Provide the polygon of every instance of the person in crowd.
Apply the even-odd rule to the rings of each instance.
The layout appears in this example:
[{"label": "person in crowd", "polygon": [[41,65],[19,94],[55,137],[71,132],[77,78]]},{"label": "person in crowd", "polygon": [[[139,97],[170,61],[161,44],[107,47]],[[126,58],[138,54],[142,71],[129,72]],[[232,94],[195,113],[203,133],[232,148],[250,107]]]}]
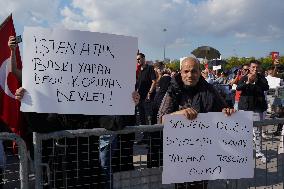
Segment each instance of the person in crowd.
[{"label": "person in crowd", "polygon": [[[242,92],[241,93],[240,98],[238,106],[239,110],[252,111],[254,112],[254,117],[255,121],[262,120],[264,119],[264,113],[267,109],[267,104],[265,96],[264,92],[265,93],[269,88],[269,86],[267,81],[264,76],[265,75],[259,74],[259,72],[260,62],[256,60],[251,60],[249,66],[249,73],[241,78],[237,86],[237,90]],[[253,127],[254,140],[256,147],[256,156],[257,158],[261,158],[261,161],[266,162],[266,158],[264,154],[261,152],[260,141],[260,127]]]},{"label": "person in crowd", "polygon": [[[280,86],[283,86],[283,80],[275,76],[277,76],[278,75],[276,70],[276,66],[272,66],[267,68],[267,74],[266,78],[268,82],[269,88],[271,89],[275,89]],[[282,110],[283,106],[282,108],[282,103],[281,101],[278,101],[274,102],[268,103],[268,109],[271,113],[272,107],[273,107],[274,116],[278,117],[282,117],[283,115],[281,108]],[[275,136],[280,136],[282,131],[283,126],[284,125],[279,123],[277,126],[277,130],[272,134]]]},{"label": "person in crowd", "polygon": [[274,69],[270,72],[273,72],[270,74],[272,75],[270,76],[277,77],[279,73],[277,72],[279,72],[279,68],[281,67],[279,58],[278,57],[274,59],[272,63]]},{"label": "person in crowd", "polygon": [[171,77],[173,78],[179,73],[176,71],[172,71],[171,73]]},{"label": "person in crowd", "polygon": [[[195,119],[199,113],[215,112],[219,112],[223,111],[225,114],[230,115],[234,112],[234,109],[227,108],[227,106],[224,100],[218,93],[212,85],[207,83],[203,77],[201,77],[201,73],[200,64],[198,59],[191,57],[187,57],[182,61],[181,68],[181,73],[176,76],[172,81],[164,98],[159,110],[159,123],[163,123],[163,116],[167,114],[176,115],[183,115],[191,120]],[[201,181],[199,182],[188,183],[182,184],[178,184],[175,186],[179,189],[182,188],[199,189],[203,189],[207,188],[207,181]]]},{"label": "person in crowd", "polygon": [[[242,67],[242,69],[238,70],[236,77],[231,81],[231,85],[236,85],[238,84],[242,77],[246,76],[249,72],[249,64],[244,64]],[[235,99],[234,108],[235,110],[239,110],[238,108],[239,98],[240,100],[241,91],[236,90],[235,95]]]},{"label": "person in crowd", "polygon": [[222,71],[221,71],[220,75],[214,82],[214,83],[219,84],[228,84],[228,78],[227,80],[228,74],[226,72]]},{"label": "person in crowd", "polygon": [[[73,139],[59,142],[62,145],[66,145],[67,147],[66,152],[72,152],[72,147],[78,145],[78,154],[74,153],[67,153],[65,159],[66,163],[65,168],[73,171],[68,172],[66,176],[73,179],[68,179],[68,186],[73,187],[86,185],[84,186],[94,188],[112,189],[112,171],[120,171],[133,169],[133,160],[130,154],[133,154],[133,148],[126,147],[132,144],[126,140],[124,135],[104,135],[99,137],[95,136],[91,136],[87,138],[81,137],[77,141]],[[41,113],[29,112],[23,112],[25,119],[27,122],[30,132],[46,133],[64,130],[87,129],[91,129],[95,127],[101,128],[105,128],[109,130],[117,130],[122,129],[127,125],[135,125],[135,116],[126,116],[122,115],[116,116],[92,115],[66,114]],[[42,148],[44,149],[42,153],[44,163],[51,163],[49,157],[49,150],[54,144],[51,140],[44,142]],[[63,187],[64,183],[62,181],[67,178],[63,178],[63,174],[56,175],[58,171],[62,171],[60,166],[56,166],[56,170],[51,169],[51,171],[56,180],[55,184],[58,188]],[[14,69],[16,65],[16,56],[11,52],[11,60],[12,70],[17,73],[20,80],[21,80],[21,70]],[[17,100],[21,101],[25,93],[25,89],[22,87],[16,90],[15,97]],[[8,44],[11,49],[16,47],[15,38],[14,37],[10,37]],[[79,168],[73,162],[77,157],[79,154]],[[89,151],[89,157],[82,154]],[[52,162],[59,165],[63,164],[61,162]],[[90,158],[92,161],[85,161],[86,158]],[[75,179],[77,174],[81,178]],[[123,145],[125,147],[118,146],[118,144]],[[34,156],[32,152],[30,156]],[[90,170],[89,167],[93,167]],[[91,145],[86,145],[87,143]]]},{"label": "person in crowd", "polygon": [[136,115],[139,114],[138,119],[139,117],[139,125],[151,124],[152,112],[150,109],[152,108],[151,105],[151,101],[153,101],[155,95],[155,91],[156,81],[157,77],[153,66],[151,65],[146,64],[145,58],[144,54],[140,52],[140,53],[137,54],[137,64],[140,65],[140,69],[137,80],[136,79],[135,90],[139,92],[140,97],[140,101],[136,108]]},{"label": "person in crowd", "polygon": [[[128,142],[129,137],[124,135],[103,135],[99,137],[91,136],[88,138],[78,138],[79,160],[82,167],[77,167],[80,177],[78,180],[74,179],[69,180],[68,186],[85,185],[89,185],[90,188],[96,188],[111,189],[113,184],[111,181],[113,172],[130,170],[133,169],[133,161],[132,157],[133,151],[132,142]],[[126,126],[135,124],[135,116],[103,116],[81,115],[48,114],[36,113],[26,113],[28,124],[33,132],[46,133],[63,130],[78,129],[91,129],[95,127],[104,128],[111,130],[117,130],[122,129]],[[75,169],[71,162],[73,162],[77,155],[73,153],[71,154],[67,154],[65,160],[68,164],[69,168],[73,167]],[[22,87],[16,90],[15,96],[17,100],[21,100],[23,98],[25,91]],[[91,164],[84,164],[84,158],[88,158],[82,155],[85,151],[90,151],[89,155],[93,161],[87,161]],[[76,140],[67,140],[65,145],[70,146],[70,151],[72,151],[72,146],[77,145]],[[76,178],[76,172],[74,171],[67,176],[70,178]],[[52,144],[47,144],[42,148],[51,148]],[[90,147],[86,145],[85,140],[89,140]],[[93,167],[88,171],[83,171],[89,166]],[[43,150],[43,157],[48,155]],[[56,184],[60,184],[56,187],[61,187],[60,182],[56,182]],[[57,180],[64,179],[59,176]],[[88,149],[86,148],[92,148],[93,150]],[[99,149],[99,151],[95,149]]]},{"label": "person in crowd", "polygon": [[[4,188],[4,179],[3,181],[4,175],[4,169],[6,162],[6,156],[2,140],[0,140],[0,189]],[[14,36],[10,36],[8,42],[8,46],[10,47],[11,55],[10,60],[11,58],[11,60],[16,58],[16,50],[17,44]],[[12,60],[10,65],[9,63],[8,71],[13,73],[16,77],[18,81],[21,81],[21,73],[19,69],[18,69],[15,61],[13,61]],[[0,118],[0,132],[11,132],[11,130]],[[2,93],[0,93],[0,100],[3,98]],[[12,62],[13,62],[14,65],[12,65]]]},{"label": "person in crowd", "polygon": [[[164,70],[166,69],[165,65],[161,60],[160,62],[156,62],[154,65],[154,69],[156,74],[156,86],[158,86],[159,81],[163,75]],[[157,87],[155,87],[156,92],[157,91]]]},{"label": "person in crowd", "polygon": [[[281,86],[283,86],[283,79],[281,79],[277,73],[277,71],[275,75],[275,67],[277,66],[271,66],[267,68],[267,74],[266,78],[268,81],[268,85],[269,83],[270,88],[275,88]],[[274,83],[273,80],[271,82],[271,78],[274,79],[279,78],[280,83],[279,81],[279,83]]]},{"label": "person in crowd", "polygon": [[[147,166],[148,168],[153,167],[158,167],[162,166],[163,153],[162,148],[163,143],[162,139],[163,139],[162,131],[157,131],[159,132],[154,132],[150,133],[150,137],[152,137],[148,140],[148,144],[149,150],[147,156]],[[164,68],[165,67],[159,67],[156,71],[161,75],[158,80],[157,82],[156,89],[156,94],[153,101],[153,119],[152,120],[155,125],[157,122],[158,111],[161,103],[170,83],[171,79],[170,72],[169,70]]]},{"label": "person in crowd", "polygon": [[169,85],[172,78],[171,78],[169,70],[165,69],[161,70],[160,71],[162,76],[160,78],[157,83],[156,90],[156,94],[154,98],[153,109],[153,113],[156,120],[155,119],[155,123],[157,123],[157,117],[156,117],[158,113],[159,108],[163,98],[167,91]]},{"label": "person in crowd", "polygon": [[204,69],[201,73],[204,78],[208,83],[213,84],[214,82],[214,78],[212,74],[210,74],[208,69]]}]

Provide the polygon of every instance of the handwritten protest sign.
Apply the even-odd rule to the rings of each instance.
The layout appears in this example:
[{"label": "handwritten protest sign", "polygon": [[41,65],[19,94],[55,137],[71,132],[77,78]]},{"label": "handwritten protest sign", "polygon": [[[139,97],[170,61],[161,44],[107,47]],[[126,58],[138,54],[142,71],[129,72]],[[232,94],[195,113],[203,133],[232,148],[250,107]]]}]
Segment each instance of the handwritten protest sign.
[{"label": "handwritten protest sign", "polygon": [[266,77],[266,78],[268,82],[269,87],[270,89],[274,89],[278,87],[280,87],[281,79],[276,77],[273,77],[269,75],[269,76]]},{"label": "handwritten protest sign", "polygon": [[27,112],[53,113],[101,115],[127,115],[134,114],[134,105],[131,95],[134,90],[135,82],[135,70],[136,54],[138,47],[138,38],[115,35],[83,31],[75,31],[55,29],[46,29],[35,27],[25,27],[24,33],[23,86],[27,92],[22,102],[21,110]]},{"label": "handwritten protest sign", "polygon": [[252,116],[252,112],[238,112],[227,118],[223,113],[214,113],[198,114],[197,119],[191,121],[180,115],[170,115],[165,117],[165,121],[163,139],[163,148],[164,152],[163,159],[164,164],[162,178],[163,184],[187,182],[205,180],[226,179],[253,178],[253,156],[252,133],[253,127]]},{"label": "handwritten protest sign", "polygon": [[219,66],[213,66],[213,70],[218,70],[222,69],[221,65],[217,65]]}]

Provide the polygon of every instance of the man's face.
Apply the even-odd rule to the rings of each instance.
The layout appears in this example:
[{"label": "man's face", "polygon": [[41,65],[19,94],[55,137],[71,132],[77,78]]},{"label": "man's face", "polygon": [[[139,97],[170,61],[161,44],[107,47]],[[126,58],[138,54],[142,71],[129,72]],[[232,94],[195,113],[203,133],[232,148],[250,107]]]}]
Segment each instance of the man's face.
[{"label": "man's face", "polygon": [[243,66],[242,71],[242,75],[247,75],[249,72],[249,66]]},{"label": "man's face", "polygon": [[201,73],[204,78],[207,79],[208,75],[208,71],[207,70],[203,70]]},{"label": "man's face", "polygon": [[250,69],[250,73],[254,74],[259,72],[259,65],[254,63],[251,63],[250,66],[249,71]]},{"label": "man's face", "polygon": [[165,67],[164,66],[160,66],[160,67],[155,68],[155,70],[158,74],[162,74],[162,73],[165,69]]},{"label": "man's face", "polygon": [[188,60],[184,62],[183,62],[181,70],[181,74],[182,80],[184,84],[185,85],[190,86],[194,86],[198,83],[201,73],[199,68],[199,64],[195,62],[192,60]]},{"label": "man's face", "polygon": [[273,75],[273,70],[269,69],[271,70],[267,70],[267,74],[271,76]]},{"label": "man's face", "polygon": [[274,61],[273,63],[276,65],[280,64],[278,63],[280,62],[278,56]]},{"label": "man's face", "polygon": [[140,55],[138,55],[137,58],[137,63],[140,65],[144,65],[145,63],[145,58],[144,58]]}]

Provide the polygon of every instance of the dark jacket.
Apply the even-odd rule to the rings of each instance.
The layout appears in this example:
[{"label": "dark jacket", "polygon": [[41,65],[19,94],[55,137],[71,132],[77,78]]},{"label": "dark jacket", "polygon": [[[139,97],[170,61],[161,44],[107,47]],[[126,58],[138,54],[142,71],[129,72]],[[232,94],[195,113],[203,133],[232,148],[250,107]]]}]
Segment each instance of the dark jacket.
[{"label": "dark jacket", "polygon": [[[65,128],[74,129],[84,129],[101,128],[105,128],[105,129],[114,131],[123,129],[126,126],[131,126],[135,125],[135,116],[133,115],[81,115],[77,114],[69,115],[71,114],[67,115],[60,115],[59,119],[63,120],[62,124]],[[69,127],[72,126],[71,128]]]},{"label": "dark jacket", "polygon": [[157,86],[157,90],[158,89],[154,98],[153,107],[154,116],[157,116],[158,111],[164,97],[167,91],[170,84],[171,78],[169,75],[165,75],[163,76],[162,76]]},{"label": "dark jacket", "polygon": [[160,107],[159,113],[159,117],[160,121],[162,116],[176,111],[188,108],[193,108],[200,113],[215,112],[221,112],[223,108],[227,107],[227,106],[224,100],[211,84],[207,83],[203,77],[200,78],[196,86],[192,87],[186,87],[183,83],[179,73],[172,81]]},{"label": "dark jacket", "polygon": [[28,125],[31,132],[46,133],[64,130],[88,129],[97,128],[104,128],[108,130],[118,130],[122,129],[126,126],[131,126],[135,125],[135,115],[92,115],[70,114],[51,114],[45,113],[25,112],[24,115]]},{"label": "dark jacket", "polygon": [[260,74],[257,74],[257,79],[255,83],[253,84],[246,84],[247,80],[248,82],[248,77],[246,76],[242,77],[240,81],[239,81],[236,89],[241,92],[241,94],[238,106],[240,110],[252,111],[257,112],[262,112],[266,111],[267,107],[267,103],[265,98],[264,91],[267,91],[269,88],[268,82],[264,76]]},{"label": "dark jacket", "polygon": [[[145,64],[145,66],[143,66],[143,70],[141,70],[138,76],[138,78],[135,85],[135,90],[138,91],[138,92],[140,96],[140,101],[144,101],[145,100],[150,89],[152,84],[153,80],[156,80],[156,74],[152,65]],[[153,98],[155,94],[154,93],[154,91],[152,91],[153,93],[151,96]]]}]

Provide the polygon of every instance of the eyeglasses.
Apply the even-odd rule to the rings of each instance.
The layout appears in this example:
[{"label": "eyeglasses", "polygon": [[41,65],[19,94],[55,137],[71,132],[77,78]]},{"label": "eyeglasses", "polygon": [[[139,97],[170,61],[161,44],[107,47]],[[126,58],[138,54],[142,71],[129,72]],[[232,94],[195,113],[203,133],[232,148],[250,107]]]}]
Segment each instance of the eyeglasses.
[{"label": "eyeglasses", "polygon": [[137,58],[137,60],[140,60],[140,58]]}]

